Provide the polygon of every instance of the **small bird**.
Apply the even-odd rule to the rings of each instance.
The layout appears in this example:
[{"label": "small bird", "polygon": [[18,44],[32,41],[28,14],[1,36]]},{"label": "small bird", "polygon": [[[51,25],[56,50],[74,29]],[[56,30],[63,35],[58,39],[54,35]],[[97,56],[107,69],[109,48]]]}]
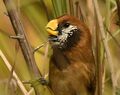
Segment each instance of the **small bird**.
[{"label": "small bird", "polygon": [[72,16],[68,15],[64,15],[52,20],[47,24],[46,29],[49,35],[49,38],[51,46],[53,50],[53,54],[50,61],[49,76],[49,85],[55,95],[95,95],[96,83],[95,65],[94,58],[93,54],[92,49],[91,35],[89,30],[85,24],[83,23],[78,19]]}]

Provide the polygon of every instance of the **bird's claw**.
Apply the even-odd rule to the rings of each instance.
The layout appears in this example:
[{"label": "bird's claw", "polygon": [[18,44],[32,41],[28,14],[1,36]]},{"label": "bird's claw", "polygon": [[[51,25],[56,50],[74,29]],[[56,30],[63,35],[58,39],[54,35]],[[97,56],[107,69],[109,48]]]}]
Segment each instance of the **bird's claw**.
[{"label": "bird's claw", "polygon": [[48,81],[43,77],[42,76],[39,80],[42,85],[48,85]]}]

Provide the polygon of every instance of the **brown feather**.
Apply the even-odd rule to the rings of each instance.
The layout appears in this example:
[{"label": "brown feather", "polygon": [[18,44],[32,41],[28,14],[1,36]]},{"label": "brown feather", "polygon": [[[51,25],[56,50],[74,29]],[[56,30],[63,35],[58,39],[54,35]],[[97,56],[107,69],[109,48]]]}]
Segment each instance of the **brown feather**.
[{"label": "brown feather", "polygon": [[65,15],[57,18],[59,23],[61,23],[65,21],[67,21],[71,24],[77,26],[80,30],[81,34],[77,36],[80,36],[80,38],[75,45],[68,50],[61,50],[57,47],[54,47],[53,45],[53,55],[51,59],[50,66],[50,86],[53,91],[55,94],[56,95],[94,95],[95,89],[95,66],[93,54],[92,52],[91,37],[89,30],[86,26],[86,25],[81,22],[76,18],[71,16]]}]

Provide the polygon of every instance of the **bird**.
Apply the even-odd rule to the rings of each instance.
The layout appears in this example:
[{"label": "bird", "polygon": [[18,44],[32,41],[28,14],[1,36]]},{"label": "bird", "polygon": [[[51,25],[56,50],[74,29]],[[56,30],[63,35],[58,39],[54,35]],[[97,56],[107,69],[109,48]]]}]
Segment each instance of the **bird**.
[{"label": "bird", "polygon": [[49,86],[55,95],[95,95],[96,87],[96,82],[95,63],[92,48],[91,34],[86,24],[81,21],[77,18],[73,16],[65,14],[49,21],[47,25],[46,26],[46,30],[48,34],[48,36],[49,42],[53,51],[53,53],[50,59],[49,74]]}]

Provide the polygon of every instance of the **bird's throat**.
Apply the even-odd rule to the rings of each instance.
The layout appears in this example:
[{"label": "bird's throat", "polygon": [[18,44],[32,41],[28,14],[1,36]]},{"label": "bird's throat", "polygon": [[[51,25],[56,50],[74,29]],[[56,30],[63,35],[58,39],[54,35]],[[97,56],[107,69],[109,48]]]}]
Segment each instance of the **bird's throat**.
[{"label": "bird's throat", "polygon": [[54,46],[53,48],[53,52],[52,59],[54,61],[54,65],[60,70],[63,70],[67,68],[70,64],[69,60],[67,58],[63,53],[64,52],[60,50],[62,49],[58,49],[60,48]]}]

